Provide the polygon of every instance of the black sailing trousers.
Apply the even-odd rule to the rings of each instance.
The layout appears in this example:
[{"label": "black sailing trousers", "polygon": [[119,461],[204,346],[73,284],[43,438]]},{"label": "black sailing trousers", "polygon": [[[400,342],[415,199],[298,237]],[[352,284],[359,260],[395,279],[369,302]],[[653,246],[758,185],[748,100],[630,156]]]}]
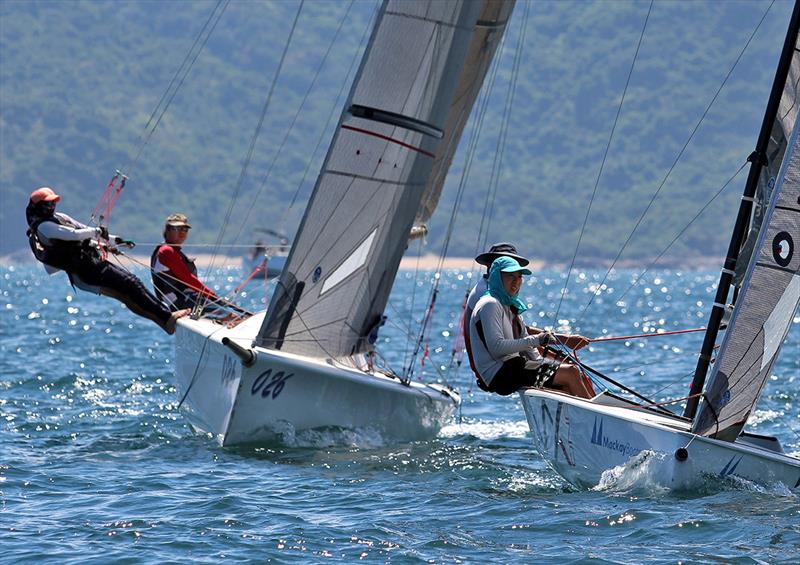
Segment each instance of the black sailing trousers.
[{"label": "black sailing trousers", "polygon": [[[91,291],[114,298],[121,302],[135,314],[150,319],[163,328],[171,316],[171,311],[160,302],[144,285],[139,278],[129,272],[105,260],[94,264],[89,268],[83,268],[71,275],[79,280],[72,280],[76,286],[84,290]],[[87,288],[83,285],[88,285],[95,288]]]}]

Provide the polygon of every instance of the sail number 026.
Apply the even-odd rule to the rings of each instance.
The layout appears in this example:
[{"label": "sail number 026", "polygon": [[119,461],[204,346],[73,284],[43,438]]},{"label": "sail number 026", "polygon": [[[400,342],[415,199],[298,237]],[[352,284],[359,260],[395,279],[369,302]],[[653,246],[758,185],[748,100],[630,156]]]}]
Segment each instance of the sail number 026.
[{"label": "sail number 026", "polygon": [[262,398],[267,398],[271,395],[272,399],[276,399],[282,391],[287,380],[294,376],[292,372],[287,374],[283,371],[278,371],[273,374],[273,369],[267,369],[258,376],[254,381],[251,388],[251,394],[256,395],[260,393]]}]

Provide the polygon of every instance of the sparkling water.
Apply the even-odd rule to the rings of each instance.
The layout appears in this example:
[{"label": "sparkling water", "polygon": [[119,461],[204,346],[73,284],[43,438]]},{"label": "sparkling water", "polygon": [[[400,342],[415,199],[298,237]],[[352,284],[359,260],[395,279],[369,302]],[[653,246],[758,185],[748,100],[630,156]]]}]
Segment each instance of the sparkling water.
[{"label": "sparkling water", "polygon": [[[402,373],[413,362],[414,378],[451,384],[462,393],[464,402],[457,419],[432,441],[396,445],[369,430],[328,430],[286,435],[282,443],[243,449],[222,449],[210,438],[194,433],[177,409],[172,339],[151,322],[136,317],[114,300],[72,290],[62,273],[49,278],[38,266],[1,267],[0,454],[0,563],[212,562],[234,561],[277,562],[515,563],[800,562],[800,499],[783,485],[759,486],[735,479],[702,481],[689,491],[673,492],[658,485],[658,463],[652,457],[609,472],[594,490],[577,490],[565,482],[534,452],[519,399],[490,395],[475,388],[466,363],[453,356],[464,295],[477,273],[451,270],[442,274],[430,331],[414,359],[418,330],[430,298],[432,272],[400,272],[378,345],[385,366]],[[718,274],[674,270],[651,273],[635,286],[635,271],[617,271],[603,282],[605,271],[578,272],[565,294],[563,275],[554,271],[537,272],[522,289],[527,322],[543,327],[560,326],[593,338],[695,328],[706,324]],[[583,362],[659,402],[686,396],[702,338],[700,333],[596,343],[580,352]],[[749,426],[750,431],[778,436],[786,451],[800,456],[800,314],[796,314],[780,359]],[[251,309],[259,309],[272,287],[252,280],[237,301]],[[239,285],[246,274],[229,268],[206,279],[223,294]]]}]

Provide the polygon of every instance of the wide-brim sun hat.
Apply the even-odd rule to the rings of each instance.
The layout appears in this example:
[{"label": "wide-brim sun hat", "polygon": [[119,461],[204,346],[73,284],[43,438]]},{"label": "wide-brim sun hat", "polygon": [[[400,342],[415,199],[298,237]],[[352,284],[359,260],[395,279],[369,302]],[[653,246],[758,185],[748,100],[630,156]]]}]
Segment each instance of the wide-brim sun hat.
[{"label": "wide-brim sun hat", "polygon": [[491,246],[487,252],[482,253],[475,257],[475,261],[483,266],[490,267],[494,260],[500,257],[509,257],[515,259],[520,265],[525,266],[529,264],[529,259],[518,254],[516,247],[512,244],[507,242],[501,242]]}]

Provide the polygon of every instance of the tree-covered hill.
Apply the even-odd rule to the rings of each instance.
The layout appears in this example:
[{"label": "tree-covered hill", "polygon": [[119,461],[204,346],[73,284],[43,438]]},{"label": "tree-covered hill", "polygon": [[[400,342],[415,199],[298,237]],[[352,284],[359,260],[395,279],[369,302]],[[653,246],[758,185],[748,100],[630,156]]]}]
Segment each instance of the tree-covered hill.
[{"label": "tree-covered hill", "polygon": [[[257,228],[268,227],[293,234],[312,187],[375,8],[375,2],[305,1],[246,172],[242,171],[299,3],[294,1],[74,1],[3,0],[0,13],[0,255],[25,248],[24,208],[31,189],[50,185],[64,196],[59,209],[87,221],[114,170],[121,167],[131,178],[111,218],[111,229],[145,243],[159,241],[163,219],[175,210],[188,214],[194,224],[191,243],[214,243],[220,236],[226,245],[249,245]],[[746,49],[745,45],[769,6],[769,1],[654,1],[633,1],[531,1],[519,71],[514,77],[513,62],[525,10],[518,0],[494,83],[449,251],[450,255],[473,255],[484,211],[492,209],[488,241],[511,240],[537,259],[568,261],[573,255],[590,201],[592,206],[578,252],[579,263],[615,257],[659,187],[659,194],[623,252],[622,261],[655,257],[740,167],[753,148],[791,9],[789,0],[775,1]],[[745,176],[741,173],[665,255],[672,262],[724,252]],[[467,143],[462,141],[423,252],[439,252],[464,168]],[[497,159],[508,89],[517,80],[501,161]],[[647,25],[621,109],[620,102],[646,17]],[[213,27],[213,32],[194,60],[193,42]],[[486,206],[494,166],[500,166],[495,195]],[[744,48],[742,55],[719,94],[715,95]],[[688,145],[687,141],[713,99],[711,106]],[[163,109],[167,110],[148,123],[154,108]],[[612,127],[614,136],[603,161]]]}]

